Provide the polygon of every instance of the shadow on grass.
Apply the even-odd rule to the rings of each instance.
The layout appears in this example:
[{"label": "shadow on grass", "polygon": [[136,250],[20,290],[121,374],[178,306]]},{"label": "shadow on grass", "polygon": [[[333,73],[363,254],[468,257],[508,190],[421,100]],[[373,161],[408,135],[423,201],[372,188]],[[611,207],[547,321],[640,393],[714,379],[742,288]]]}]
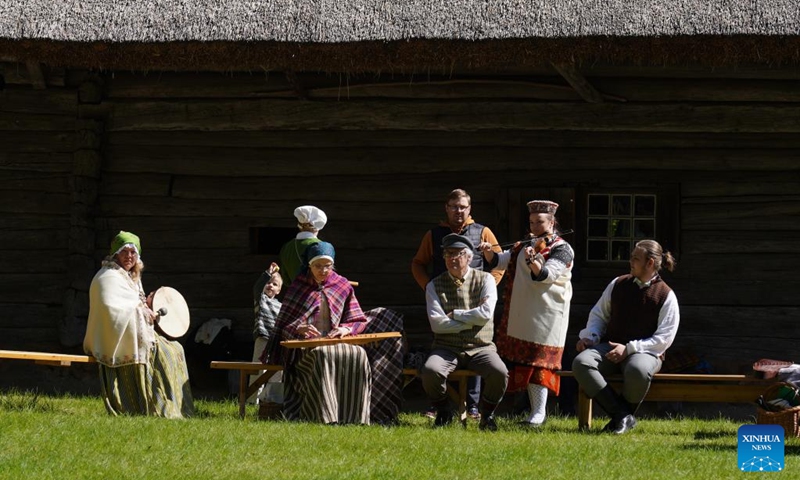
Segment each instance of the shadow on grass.
[{"label": "shadow on grass", "polygon": [[43,395],[36,391],[23,391],[11,390],[3,393],[0,397],[0,411],[19,412],[25,411],[32,412],[53,412],[57,410],[56,406],[52,399],[47,396]]}]

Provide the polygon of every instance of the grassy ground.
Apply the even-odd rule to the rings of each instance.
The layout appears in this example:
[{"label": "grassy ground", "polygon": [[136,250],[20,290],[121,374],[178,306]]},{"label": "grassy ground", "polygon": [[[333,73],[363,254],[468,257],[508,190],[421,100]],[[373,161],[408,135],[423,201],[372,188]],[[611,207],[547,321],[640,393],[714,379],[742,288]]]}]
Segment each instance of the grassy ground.
[{"label": "grassy ground", "polygon": [[[741,423],[721,418],[714,420],[682,419],[678,420],[644,419],[632,433],[621,437],[576,431],[577,419],[551,417],[542,432],[519,429],[513,418],[500,418],[500,431],[493,433],[481,432],[472,420],[464,430],[459,425],[433,430],[429,420],[418,414],[403,414],[399,427],[331,426],[255,420],[254,406],[244,421],[238,419],[235,401],[197,401],[197,418],[176,421],[141,417],[109,418],[98,397],[38,396],[32,393],[0,392],[0,478],[18,479],[83,478],[96,479],[180,478],[184,479],[329,478],[443,479],[530,478],[557,479],[602,478],[606,479],[753,478],[764,475],[737,471],[736,432]],[[800,440],[787,440],[784,477],[800,478]]]}]

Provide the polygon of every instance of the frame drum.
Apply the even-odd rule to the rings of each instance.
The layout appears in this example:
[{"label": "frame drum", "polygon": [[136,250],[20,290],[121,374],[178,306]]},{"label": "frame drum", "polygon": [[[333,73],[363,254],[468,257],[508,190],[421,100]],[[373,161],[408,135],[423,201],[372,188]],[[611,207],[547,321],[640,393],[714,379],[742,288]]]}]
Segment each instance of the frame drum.
[{"label": "frame drum", "polygon": [[185,301],[184,297],[176,290],[170,287],[162,287],[157,289],[153,298],[153,310],[157,312],[163,309],[162,313],[159,317],[156,327],[159,331],[168,337],[176,339],[185,335],[189,328],[190,324],[190,315],[188,306]]}]

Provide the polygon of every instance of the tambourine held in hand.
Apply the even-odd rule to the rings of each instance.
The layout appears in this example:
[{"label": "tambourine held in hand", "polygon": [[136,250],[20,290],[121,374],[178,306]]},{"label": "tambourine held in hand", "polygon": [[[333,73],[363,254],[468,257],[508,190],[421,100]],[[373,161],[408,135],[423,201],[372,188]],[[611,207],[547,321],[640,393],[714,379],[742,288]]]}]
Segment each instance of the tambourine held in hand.
[{"label": "tambourine held in hand", "polygon": [[158,320],[155,326],[160,333],[172,339],[176,339],[182,337],[188,331],[190,324],[190,315],[188,306],[185,301],[184,297],[176,290],[170,287],[162,287],[155,291],[152,303],[152,307],[155,312],[159,314]]}]

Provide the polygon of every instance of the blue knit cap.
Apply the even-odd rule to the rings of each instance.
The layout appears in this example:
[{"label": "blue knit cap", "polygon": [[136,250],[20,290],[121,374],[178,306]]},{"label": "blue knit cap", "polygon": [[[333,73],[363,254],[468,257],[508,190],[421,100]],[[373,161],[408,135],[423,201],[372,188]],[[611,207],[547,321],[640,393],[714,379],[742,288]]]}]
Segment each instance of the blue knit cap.
[{"label": "blue knit cap", "polygon": [[316,260],[323,258],[327,258],[333,262],[335,257],[335,249],[331,243],[322,241],[311,244],[305,251],[305,256],[304,267],[307,267]]}]

